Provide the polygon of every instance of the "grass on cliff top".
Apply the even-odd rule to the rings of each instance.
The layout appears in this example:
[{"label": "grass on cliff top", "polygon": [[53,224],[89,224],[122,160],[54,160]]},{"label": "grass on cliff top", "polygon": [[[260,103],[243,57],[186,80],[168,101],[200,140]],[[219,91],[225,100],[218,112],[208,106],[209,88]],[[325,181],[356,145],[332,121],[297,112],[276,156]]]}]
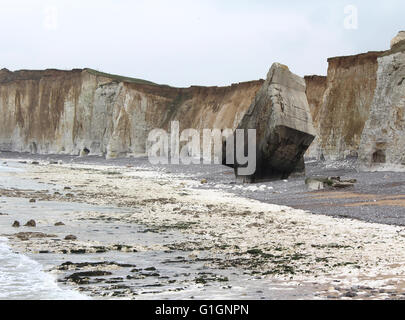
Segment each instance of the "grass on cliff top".
[{"label": "grass on cliff top", "polygon": [[96,76],[100,76],[117,80],[121,82],[125,82],[141,84],[156,85],[158,84],[146,80],[128,77],[118,75],[110,74],[95,70],[94,69],[86,68],[85,70],[91,74],[95,75]]}]

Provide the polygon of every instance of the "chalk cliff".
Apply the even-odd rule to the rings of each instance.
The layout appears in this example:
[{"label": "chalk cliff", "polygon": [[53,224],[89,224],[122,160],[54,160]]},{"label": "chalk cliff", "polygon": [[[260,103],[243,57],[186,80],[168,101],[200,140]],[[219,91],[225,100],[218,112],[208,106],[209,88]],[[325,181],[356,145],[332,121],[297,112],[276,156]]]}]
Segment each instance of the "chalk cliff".
[{"label": "chalk cliff", "polygon": [[11,72],[3,68],[0,72],[0,150],[39,153],[55,153],[79,155],[84,149],[92,154],[102,154],[108,157],[123,156],[129,154],[144,154],[147,137],[151,129],[158,128],[168,129],[171,121],[179,119],[181,128],[228,128],[235,129],[263,82],[262,80],[235,84],[228,87],[204,87],[176,88],[164,86],[141,80],[109,75],[89,69],[77,69],[70,71],[51,70],[39,71],[23,71]]},{"label": "chalk cliff", "polygon": [[[144,154],[148,133],[155,128],[169,129],[171,121],[179,120],[181,129],[192,128],[199,130],[205,128],[236,129],[264,84],[264,80],[239,83],[226,87],[203,87],[175,88],[146,81],[101,73],[91,69],[76,69],[69,71],[52,70],[34,71],[24,70],[13,72],[3,68],[0,72],[0,150],[39,153],[56,153],[78,155],[82,153],[99,154],[109,157]],[[359,162],[364,169],[391,165],[402,166],[405,162],[402,153],[404,149],[403,141],[404,101],[403,75],[405,48],[405,32],[401,31],[391,42],[390,51],[370,52],[351,56],[330,58],[327,76],[305,76],[306,95],[314,126],[316,137],[306,153],[307,157],[330,160],[359,156]]]},{"label": "chalk cliff", "polygon": [[318,158],[324,157],[328,160],[341,159],[351,155],[356,156],[359,148],[361,137],[365,123],[369,117],[370,107],[373,98],[376,85],[376,78],[378,64],[376,59],[385,52],[371,52],[352,56],[338,57],[328,59],[329,64],[325,87],[325,79],[307,78],[308,87],[307,94],[314,120],[314,124],[317,131],[318,137],[307,155]]},{"label": "chalk cliff", "polygon": [[322,153],[319,144],[320,139],[319,136],[319,118],[321,107],[323,103],[324,94],[326,90],[327,86],[327,77],[323,76],[311,75],[313,76],[306,76],[304,77],[306,85],[306,93],[310,111],[312,117],[313,123],[314,129],[315,127],[316,136],[313,142],[307,151],[305,156],[309,158],[318,158],[321,153]]},{"label": "chalk cliff", "polygon": [[328,160],[343,159],[349,156],[359,157],[360,168],[377,168],[404,165],[405,159],[402,153],[404,149],[403,114],[403,99],[405,90],[402,86],[403,66],[403,57],[405,50],[405,32],[401,31],[391,42],[391,49],[387,51],[373,52],[350,56],[330,58],[326,81],[323,77],[310,76],[306,77],[307,93],[308,100],[317,133],[317,137],[305,156]]},{"label": "chalk cliff", "polygon": [[394,43],[392,50],[388,52],[378,59],[377,86],[371,106],[370,116],[367,121],[364,129],[361,141],[359,155],[359,164],[362,169],[370,169],[393,168],[405,170],[405,66],[405,40]]}]

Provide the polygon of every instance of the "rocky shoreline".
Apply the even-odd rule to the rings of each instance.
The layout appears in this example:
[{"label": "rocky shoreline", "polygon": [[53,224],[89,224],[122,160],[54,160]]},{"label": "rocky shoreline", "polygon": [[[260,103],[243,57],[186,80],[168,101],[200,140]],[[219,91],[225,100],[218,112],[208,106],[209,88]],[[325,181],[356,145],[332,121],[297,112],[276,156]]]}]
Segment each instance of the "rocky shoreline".
[{"label": "rocky shoreline", "polygon": [[[209,188],[201,179],[185,175],[181,176],[160,168],[150,168],[144,165],[111,165],[108,161],[88,164],[69,163],[68,159],[35,159],[19,154],[22,159],[2,157],[3,166],[15,167],[21,170],[1,172],[0,201],[2,236],[7,236],[14,250],[28,255],[43,264],[46,270],[57,275],[61,285],[69,285],[94,298],[152,299],[157,298],[208,298],[216,297],[270,299],[283,298],[294,299],[399,299],[404,297],[404,259],[405,232],[402,227],[317,215],[310,212],[262,202],[229,192],[227,188]],[[24,226],[28,220],[35,220],[35,227]],[[15,220],[20,221],[20,228],[11,227]],[[266,190],[272,190],[269,183]]]}]

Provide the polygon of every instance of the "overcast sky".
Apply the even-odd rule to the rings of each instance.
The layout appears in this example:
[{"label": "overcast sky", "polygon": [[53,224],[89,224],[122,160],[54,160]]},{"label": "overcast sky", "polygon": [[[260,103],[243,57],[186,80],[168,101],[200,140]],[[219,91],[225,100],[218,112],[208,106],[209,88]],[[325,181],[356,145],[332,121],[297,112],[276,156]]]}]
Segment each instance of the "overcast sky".
[{"label": "overcast sky", "polygon": [[[336,0],[321,1],[209,0],[57,0],[0,0],[0,65],[11,70],[55,68],[66,69],[89,67],[103,71],[150,80],[158,83],[176,86],[205,85],[228,85],[232,83],[264,78],[273,62],[280,62],[288,65],[292,71],[302,76],[309,74],[326,74],[328,57],[353,54],[369,51],[388,49],[390,41],[399,30],[405,30],[405,2],[401,0],[372,1]],[[354,15],[356,10],[358,14],[357,27]]]}]

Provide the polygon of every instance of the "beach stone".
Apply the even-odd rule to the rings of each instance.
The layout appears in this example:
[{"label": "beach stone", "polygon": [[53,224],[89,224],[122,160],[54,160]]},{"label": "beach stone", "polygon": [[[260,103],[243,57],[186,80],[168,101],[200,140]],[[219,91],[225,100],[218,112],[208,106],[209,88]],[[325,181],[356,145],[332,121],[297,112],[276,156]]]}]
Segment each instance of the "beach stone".
[{"label": "beach stone", "polygon": [[145,271],[156,271],[156,268],[154,267],[148,267],[150,268],[146,268]]},{"label": "beach stone", "polygon": [[20,226],[20,222],[18,221],[14,221],[13,225],[12,226],[12,227],[19,228]]},{"label": "beach stone", "polygon": [[325,187],[324,181],[318,180],[320,179],[309,178],[305,180],[305,184],[307,185],[308,189],[312,191],[323,190]]},{"label": "beach stone", "polygon": [[68,235],[63,239],[68,240],[77,240],[77,237],[73,235]]},{"label": "beach stone", "polygon": [[70,252],[72,254],[85,254],[86,252],[86,250],[84,249],[71,249]]},{"label": "beach stone", "polygon": [[328,187],[331,188],[341,189],[346,188],[353,187],[354,185],[357,181],[356,179],[345,180],[341,180],[341,178],[339,177],[310,177],[305,180],[305,184],[306,184],[309,190],[314,191],[318,190],[322,190]]},{"label": "beach stone", "polygon": [[238,169],[247,166],[237,163],[236,156],[234,168],[238,180],[250,183],[262,181],[270,181],[287,179],[299,166],[303,166],[302,158],[315,137],[316,133],[314,128],[306,94],[306,85],[304,79],[292,73],[287,66],[274,62],[263,85],[257,94],[249,109],[245,114],[237,129],[244,129],[244,147],[245,155],[248,155],[248,145],[253,142],[248,140],[248,129],[256,129],[256,172],[248,176],[243,176],[238,173]]},{"label": "beach stone", "polygon": [[355,179],[343,180],[342,181],[340,177],[328,177],[329,181],[331,181],[331,186],[334,188],[339,188],[339,189],[352,187],[358,181]]},{"label": "beach stone", "polygon": [[352,291],[350,291],[346,293],[345,292],[344,297],[352,298],[357,297],[357,293]]},{"label": "beach stone", "polygon": [[108,271],[96,270],[94,271],[89,271],[73,273],[73,274],[65,278],[68,280],[71,280],[77,283],[75,280],[80,280],[80,278],[99,277],[103,276],[107,276],[112,275],[112,273]]},{"label": "beach stone", "polygon": [[43,238],[51,238],[58,237],[55,235],[50,235],[39,232],[21,232],[13,235],[21,240],[28,240],[34,238],[42,239]]},{"label": "beach stone", "polygon": [[62,222],[57,222],[57,224],[56,222],[54,226],[62,226],[66,225]]},{"label": "beach stone", "polygon": [[27,227],[36,227],[36,223],[35,220],[30,220],[24,225]]}]

